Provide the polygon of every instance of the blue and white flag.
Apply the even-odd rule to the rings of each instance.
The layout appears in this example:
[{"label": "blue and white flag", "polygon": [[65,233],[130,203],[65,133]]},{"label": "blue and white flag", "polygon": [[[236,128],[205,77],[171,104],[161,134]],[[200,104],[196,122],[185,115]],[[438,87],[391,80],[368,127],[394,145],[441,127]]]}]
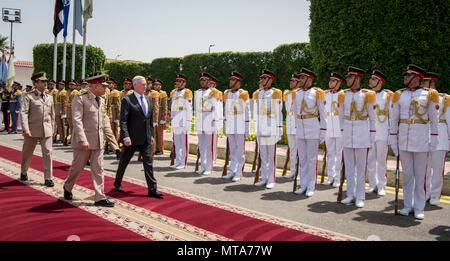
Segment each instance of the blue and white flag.
[{"label": "blue and white flag", "polygon": [[80,36],[83,36],[83,23],[82,19],[83,13],[83,9],[82,5],[81,0],[74,0],[76,1],[75,4],[75,29],[79,32]]},{"label": "blue and white flag", "polygon": [[0,82],[2,83],[6,83],[7,78],[8,74],[8,67],[7,67],[5,51],[3,49],[3,53],[1,58],[0,67]]},{"label": "blue and white flag", "polygon": [[64,17],[63,28],[64,26],[63,36],[66,37],[67,35],[68,24],[70,7],[70,0],[63,0],[63,5],[64,5],[63,9]]}]

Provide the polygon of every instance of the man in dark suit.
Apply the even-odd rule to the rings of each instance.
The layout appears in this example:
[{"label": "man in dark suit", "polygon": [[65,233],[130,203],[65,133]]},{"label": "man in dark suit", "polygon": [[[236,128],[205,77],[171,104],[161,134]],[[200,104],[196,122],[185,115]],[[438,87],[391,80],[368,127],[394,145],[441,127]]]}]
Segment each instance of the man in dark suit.
[{"label": "man in dark suit", "polygon": [[124,192],[121,184],[125,170],[137,148],[142,155],[146,182],[148,187],[148,197],[162,198],[163,194],[157,191],[157,182],[153,173],[152,147],[153,139],[153,116],[151,102],[147,95],[145,95],[146,85],[146,78],[141,76],[135,76],[133,82],[134,92],[122,99],[120,115],[120,125],[121,133],[123,138],[124,150],[121,155],[114,185],[116,191]]}]

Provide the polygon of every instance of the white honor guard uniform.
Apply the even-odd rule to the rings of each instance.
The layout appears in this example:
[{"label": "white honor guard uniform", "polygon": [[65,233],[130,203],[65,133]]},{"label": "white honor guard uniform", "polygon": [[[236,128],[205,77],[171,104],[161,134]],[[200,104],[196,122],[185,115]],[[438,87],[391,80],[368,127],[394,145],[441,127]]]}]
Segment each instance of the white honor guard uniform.
[{"label": "white honor guard uniform", "polygon": [[242,89],[239,89],[233,93],[231,90],[226,90],[224,94],[225,110],[225,131],[229,143],[230,163],[227,175],[223,178],[228,179],[233,178],[234,182],[238,180],[242,177],[245,163],[245,138],[249,136],[250,108],[249,96],[248,92]]},{"label": "white honor guard uniform", "polygon": [[[266,91],[264,88],[258,90],[253,93],[254,111],[256,122],[256,134],[259,147],[259,151],[261,158],[261,164],[260,173],[261,181],[255,184],[257,186],[261,186],[266,185],[266,188],[273,188],[275,183],[276,163],[276,143],[280,140],[283,133],[282,118],[282,94],[281,90],[274,88],[268,88]],[[263,74],[273,78],[274,79],[276,75],[264,69]]]},{"label": "white honor guard uniform", "polygon": [[[317,177],[317,164],[318,146],[320,141],[324,141],[326,130],[326,119],[324,113],[324,106],[325,92],[319,88],[314,87],[310,88],[302,88],[297,90],[294,102],[295,122],[296,126],[297,148],[299,159],[300,171],[299,169],[300,179],[300,189],[295,192],[297,194],[305,193],[309,197],[314,194]],[[302,68],[302,72],[300,74],[314,79],[315,75],[309,70]],[[319,115],[321,120],[319,121]]]},{"label": "white honor guard uniform", "polygon": [[[385,189],[387,182],[387,169],[388,149],[389,127],[389,109],[391,105],[393,91],[382,89],[376,93],[376,116],[375,127],[376,131],[375,138],[375,142],[373,147],[369,149],[368,160],[369,188],[366,192],[370,193],[376,190],[378,191],[378,195],[383,196],[385,195]],[[371,76],[381,81],[384,85],[386,81],[386,76],[376,69]]]},{"label": "white honor guard uniform", "polygon": [[[283,97],[287,114],[286,117],[286,132],[288,139],[288,144],[290,153],[289,158],[290,156],[290,174],[285,177],[291,178],[295,175],[297,167],[297,149],[296,134],[295,119],[294,102],[296,95],[296,90],[285,90]],[[299,74],[293,74],[292,79],[299,79]]]},{"label": "white honor guard uniform", "polygon": [[[328,185],[333,185],[333,187],[339,187],[340,183],[341,174],[342,166],[342,157],[343,145],[342,134],[339,117],[339,112],[338,95],[344,91],[335,91],[327,90],[325,94],[324,108],[326,117],[326,128],[325,141],[327,152],[327,174],[328,180],[323,184]],[[330,77],[341,82],[345,79],[341,75],[336,73],[332,73]]]},{"label": "white honor guard uniform", "polygon": [[[428,158],[427,168],[426,193],[426,198],[430,200],[430,204],[435,205],[439,205],[442,191],[445,169],[445,164],[447,152],[449,149],[450,125],[450,114],[449,110],[450,102],[450,96],[446,94],[439,94],[439,110],[438,139],[439,141],[436,150],[431,152]],[[428,80],[438,82],[439,75],[435,73],[427,72],[423,80]]]},{"label": "white honor guard uniform", "polygon": [[174,167],[177,168],[186,167],[187,163],[188,153],[189,149],[188,148],[188,135],[192,125],[192,93],[189,89],[183,88],[181,91],[173,90],[170,95],[171,101],[171,122],[173,133],[173,141],[175,146],[175,150],[176,160]]},{"label": "white honor guard uniform", "polygon": [[[399,152],[403,174],[403,184],[404,208],[399,213],[403,215],[409,215],[414,210],[415,217],[419,219],[425,218],[423,212],[426,200],[426,192],[425,187],[427,160],[429,152],[435,151],[438,144],[439,100],[439,95],[436,91],[418,87],[400,90],[394,93],[392,101],[392,105],[390,117],[390,132],[389,143],[395,153]],[[414,65],[409,65],[407,73],[417,75],[423,79],[425,71],[421,68]]]},{"label": "white honor guard uniform", "polygon": [[194,101],[195,101],[196,123],[196,128],[198,139],[198,145],[200,153],[201,165],[200,173],[207,174],[211,174],[213,167],[213,163],[215,159],[215,145],[217,141],[217,136],[219,128],[219,120],[223,117],[219,116],[221,103],[219,101],[220,95],[218,90],[214,88],[202,89],[196,91]]},{"label": "white honor guard uniform", "polygon": [[[355,206],[359,207],[363,207],[365,198],[365,181],[367,165],[368,150],[373,145],[376,133],[375,126],[376,117],[375,113],[376,93],[370,90],[362,89],[352,90],[348,89],[338,95],[339,111],[340,123],[343,129],[344,151],[344,161],[346,173],[347,187],[347,197],[340,203],[349,204],[356,200]],[[364,71],[354,67],[349,67],[349,75],[356,75],[362,78],[364,75]]]}]

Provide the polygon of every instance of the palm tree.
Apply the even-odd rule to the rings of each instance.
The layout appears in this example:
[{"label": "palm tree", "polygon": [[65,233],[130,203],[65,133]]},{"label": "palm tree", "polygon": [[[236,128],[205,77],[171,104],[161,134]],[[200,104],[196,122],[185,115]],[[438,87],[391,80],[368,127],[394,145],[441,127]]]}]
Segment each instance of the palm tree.
[{"label": "palm tree", "polygon": [[9,49],[8,37],[3,37],[1,34],[0,36],[0,51],[5,50],[7,54]]}]

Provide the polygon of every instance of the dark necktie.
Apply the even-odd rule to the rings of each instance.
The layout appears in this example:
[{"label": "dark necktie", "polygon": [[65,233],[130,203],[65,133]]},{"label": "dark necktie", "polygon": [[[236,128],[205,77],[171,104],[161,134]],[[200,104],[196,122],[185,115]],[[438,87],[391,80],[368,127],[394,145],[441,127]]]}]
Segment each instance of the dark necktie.
[{"label": "dark necktie", "polygon": [[99,98],[97,95],[95,98],[96,101],[98,106],[100,106],[99,99]]},{"label": "dark necktie", "polygon": [[141,104],[145,117],[147,117],[147,109],[143,99],[145,97],[142,95],[140,96]]}]

